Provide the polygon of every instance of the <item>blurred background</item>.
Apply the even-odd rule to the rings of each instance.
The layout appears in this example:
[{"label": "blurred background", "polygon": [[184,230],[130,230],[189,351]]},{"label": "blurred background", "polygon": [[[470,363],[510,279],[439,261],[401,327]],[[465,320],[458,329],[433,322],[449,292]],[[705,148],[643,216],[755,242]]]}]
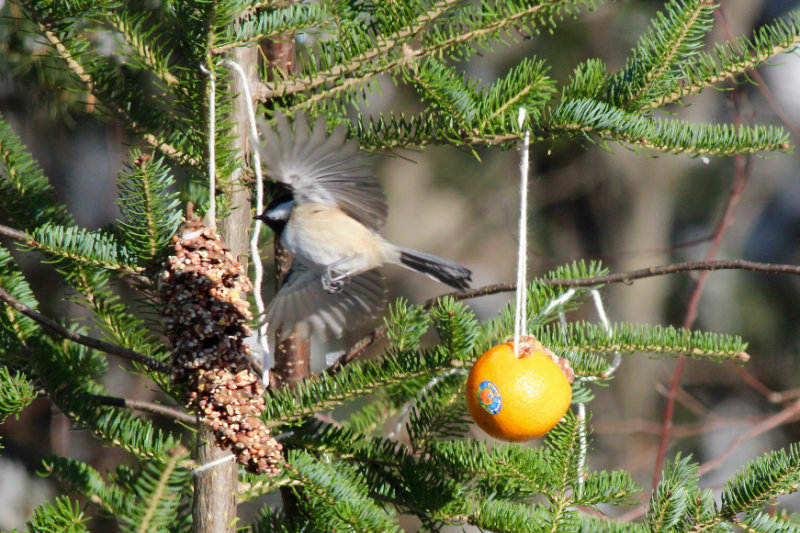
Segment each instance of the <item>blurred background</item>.
[{"label": "blurred background", "polygon": [[[541,142],[533,145],[529,245],[530,277],[576,259],[600,259],[612,272],[705,258],[727,202],[736,172],[734,158],[704,159],[681,155],[637,154],[623,146]],[[747,371],[761,386],[755,386],[731,366],[689,360],[683,374],[668,455],[690,452],[701,463],[714,459],[738,436],[800,398],[800,279],[738,271],[712,272],[700,299],[696,328],[741,335],[750,344]],[[388,194],[390,213],[385,233],[388,240],[459,261],[473,270],[475,286],[514,281],[516,260],[518,199],[518,154],[514,151],[433,147],[423,151],[376,155],[376,170]],[[116,176],[127,156],[128,135],[117,124],[68,105],[47,69],[14,69],[15,59],[6,55],[14,6],[0,2],[0,111],[31,150],[79,224],[94,230],[116,218]],[[597,398],[590,406],[594,431],[589,468],[630,470],[646,490],[651,486],[665,399],[675,361],[627,355],[610,387],[596,389]],[[45,400],[39,400],[0,428],[4,449],[0,455],[0,530],[21,526],[33,507],[59,490],[50,479],[38,477],[43,456],[54,452],[86,460],[103,473],[129,458],[77,430]],[[662,1],[617,1],[563,23],[554,35],[522,36],[520,43],[472,58],[461,66],[469,76],[491,82],[522,58],[534,54],[548,59],[551,76],[563,84],[580,60],[602,57],[611,72],[619,68]],[[797,149],[794,154],[754,158],[731,225],[722,241],[717,258],[798,264],[800,237],[800,185]],[[793,132],[791,144],[800,144],[800,58],[784,54],[758,70],[764,85],[742,84],[734,91],[708,90],[673,109],[676,116],[697,123],[780,124]],[[610,320],[682,325],[696,275],[681,274],[605,288],[602,293]],[[756,27],[799,7],[800,2],[779,0],[728,0],[721,9],[711,41],[719,42],[751,33]],[[800,439],[796,415],[775,428],[742,442],[703,482],[714,489],[748,459]],[[50,268],[33,258],[24,264],[46,314],[78,319],[84,311],[67,300]],[[419,303],[443,291],[437,283],[399,269],[386,268],[391,295]],[[380,94],[372,94],[364,103],[366,113],[422,109],[414,93],[383,79]],[[155,394],[127,373],[113,368],[107,386],[118,396],[145,400]],[[482,320],[495,316],[512,295],[497,295],[468,301]],[[318,367],[324,351],[347,348],[350,338],[320,349]],[[44,45],[32,38],[28,46],[31,56],[44,53]],[[111,524],[93,521],[95,531],[113,531]],[[590,305],[578,317],[596,321]],[[786,500],[791,509],[800,510],[800,501]]]}]

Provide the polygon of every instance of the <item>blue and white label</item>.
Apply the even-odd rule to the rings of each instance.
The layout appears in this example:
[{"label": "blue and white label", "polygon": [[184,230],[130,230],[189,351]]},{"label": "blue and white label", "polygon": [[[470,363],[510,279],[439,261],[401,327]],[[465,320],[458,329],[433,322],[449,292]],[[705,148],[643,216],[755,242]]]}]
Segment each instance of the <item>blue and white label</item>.
[{"label": "blue and white label", "polygon": [[489,380],[484,380],[479,385],[477,395],[478,400],[481,406],[489,413],[493,415],[499,413],[502,408],[502,399],[499,389],[496,384]]}]

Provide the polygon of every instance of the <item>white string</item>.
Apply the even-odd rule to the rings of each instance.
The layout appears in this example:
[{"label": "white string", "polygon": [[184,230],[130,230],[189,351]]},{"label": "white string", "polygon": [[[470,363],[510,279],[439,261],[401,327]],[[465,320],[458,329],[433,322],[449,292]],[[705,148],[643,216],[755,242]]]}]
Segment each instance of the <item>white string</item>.
[{"label": "white string", "polygon": [[575,288],[570,288],[560,296],[550,301],[547,306],[537,313],[537,317],[543,317],[552,312],[555,308],[563,305],[567,303],[576,293]]},{"label": "white string", "polygon": [[[607,336],[611,337],[611,330],[608,318],[598,290],[593,287],[590,291],[597,314],[602,327]],[[618,368],[621,362],[621,353],[617,349],[614,353],[614,358],[605,373],[605,377],[610,377]]]},{"label": "white string", "polygon": [[[576,489],[576,493],[579,498],[582,496],[584,487],[584,474],[588,450],[588,441],[586,427],[586,407],[584,403],[576,403],[578,412],[577,416],[579,441],[578,454],[578,484]],[[564,311],[558,313],[562,334],[562,338],[566,341],[566,331],[567,323]]]},{"label": "white string", "polygon": [[415,398],[406,403],[394,428],[386,437],[390,439],[395,438],[397,434],[401,431],[404,424],[411,410],[417,403],[421,399],[437,384],[444,379],[456,374],[468,374],[467,370],[460,368],[452,368],[434,377],[420,389]]},{"label": "white string", "polygon": [[586,407],[584,403],[577,403],[578,413],[577,417],[579,440],[578,473],[578,486],[576,491],[578,499],[582,498],[584,485],[584,474],[586,465],[586,461],[588,453],[588,443],[586,427]]},{"label": "white string", "polygon": [[216,228],[216,165],[215,142],[216,118],[215,83],[214,75],[206,66],[201,63],[200,70],[209,77],[210,82],[209,111],[208,122],[209,126],[208,143],[208,147],[209,159],[208,163],[209,181],[209,194],[210,198],[209,207],[207,214],[208,223],[211,228]]},{"label": "white string", "polygon": [[209,462],[194,468],[191,472],[193,476],[196,476],[202,472],[234,459],[236,457],[232,454],[230,454],[225,456]]},{"label": "white string", "polygon": [[[514,340],[514,354],[518,357],[518,348],[520,337],[527,334],[527,290],[526,275],[527,265],[526,261],[527,251],[527,212],[530,132],[525,130],[520,146],[520,211],[518,235],[518,253],[516,298]],[[518,115],[518,125],[522,129],[526,118],[526,111],[524,107],[520,107]]]},{"label": "white string", "polygon": [[[265,316],[265,307],[262,296],[263,268],[259,252],[259,241],[262,225],[261,219],[255,219],[250,242],[250,253],[254,268],[254,295],[258,316]],[[249,120],[251,143],[256,143],[258,138],[256,123],[248,81],[244,71],[240,65],[227,59],[225,63],[234,69],[240,77]],[[264,383],[269,383],[269,372],[273,365],[267,337],[268,323],[259,320],[257,327],[258,344],[263,354],[264,372],[263,379]],[[253,144],[252,149],[253,164],[256,176],[256,213],[260,215],[263,211],[264,198],[263,180],[259,150]]]}]

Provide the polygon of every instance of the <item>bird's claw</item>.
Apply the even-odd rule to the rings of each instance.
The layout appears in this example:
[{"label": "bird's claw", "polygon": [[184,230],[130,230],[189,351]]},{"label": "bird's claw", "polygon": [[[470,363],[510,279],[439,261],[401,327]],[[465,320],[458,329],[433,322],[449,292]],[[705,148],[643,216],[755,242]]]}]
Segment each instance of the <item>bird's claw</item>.
[{"label": "bird's claw", "polygon": [[339,272],[334,269],[327,267],[322,277],[322,283],[324,290],[331,294],[335,294],[343,290],[350,276],[346,273]]}]

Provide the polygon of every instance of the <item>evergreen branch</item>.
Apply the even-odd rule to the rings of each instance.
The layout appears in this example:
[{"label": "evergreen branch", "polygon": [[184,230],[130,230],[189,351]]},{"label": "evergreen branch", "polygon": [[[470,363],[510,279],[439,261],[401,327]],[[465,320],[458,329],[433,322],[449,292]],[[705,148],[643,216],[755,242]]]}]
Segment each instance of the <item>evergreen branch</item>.
[{"label": "evergreen branch", "polygon": [[79,375],[72,379],[77,372],[70,367],[75,366],[74,355],[65,351],[57,346],[48,353],[36,353],[34,363],[35,369],[45,388],[47,395],[66,416],[77,425],[88,430],[96,436],[106,442],[141,458],[162,460],[181,442],[176,437],[157,428],[153,422],[129,412],[85,401],[85,394],[101,393],[103,389],[91,380]]},{"label": "evergreen branch", "polygon": [[580,136],[591,139],[593,135],[605,140],[615,140],[635,147],[652,149],[664,153],[687,153],[694,155],[728,156],[742,154],[754,154],[765,151],[785,151],[789,149],[788,134],[781,128],[757,126],[705,125],[695,125],[676,120],[658,119],[637,114],[633,114],[597,101],[587,99],[563,100],[553,112],[548,129],[549,134],[555,137],[559,135]]},{"label": "evergreen branch", "polygon": [[100,405],[104,405],[122,407],[129,409],[147,412],[167,417],[190,426],[195,426],[197,423],[197,418],[193,415],[179,409],[157,403],[139,400],[95,394],[87,396],[88,400],[96,403]]},{"label": "evergreen branch", "polygon": [[682,79],[667,87],[668,91],[642,106],[642,111],[658,108],[667,104],[678,101],[687,96],[697,94],[708,87],[733,78],[755,68],[770,58],[783,53],[789,53],[800,44],[800,15],[795,11],[783,18],[759,28],[754,36],[750,38],[744,37],[728,43],[715,45],[713,52],[702,52],[684,63],[681,69]]},{"label": "evergreen branch", "polygon": [[[461,0],[439,0],[421,15],[414,24],[388,37],[378,37],[374,48],[351,59],[348,65],[337,65],[325,72],[320,72],[307,80],[294,80],[280,84],[274,89],[270,89],[268,85],[262,83],[256,92],[259,100],[263,102],[274,98],[278,98],[300,92],[309,92],[327,83],[341,78],[349,79],[351,74],[358,71],[373,60],[380,57],[406,42],[432,22],[444,14]],[[385,65],[379,69],[375,69],[373,75],[387,70]],[[389,68],[398,65],[400,60],[395,60]]]},{"label": "evergreen branch", "polygon": [[800,447],[794,442],[787,451],[779,450],[768,453],[746,465],[727,482],[721,496],[721,508],[717,514],[687,530],[693,533],[712,530],[720,523],[733,521],[738,513],[755,511],[759,506],[785,494],[797,492],[800,479]]},{"label": "evergreen branch", "polygon": [[417,466],[417,462],[415,457],[406,446],[388,438],[380,438],[372,437],[348,428],[340,427],[313,419],[295,430],[283,441],[288,448],[304,448],[310,451],[321,451],[345,460],[353,461],[374,467],[385,467],[394,469]]},{"label": "evergreen branch", "polygon": [[325,6],[320,4],[292,4],[287,6],[277,7],[273,3],[267,2],[263,7],[267,9],[262,10],[256,5],[250,8],[252,14],[227,26],[225,35],[216,37],[217,44],[212,50],[212,55],[219,55],[233,48],[248,46],[277,36],[315,27],[325,28],[333,23],[332,17]]},{"label": "evergreen branch", "polygon": [[[537,3],[524,1],[518,2],[508,2],[502,5],[491,6],[485,1],[479,6],[462,10],[462,20],[469,20],[473,25],[477,22],[478,26],[463,33],[454,35],[444,40],[433,39],[433,44],[427,47],[417,55],[435,55],[470,41],[477,41],[485,39],[502,31],[519,24],[526,19],[537,19],[543,24],[553,24],[555,17],[563,10],[570,10],[580,2],[573,0],[542,0]],[[445,32],[449,32],[454,24],[445,24]],[[593,1],[580,1],[583,5],[593,6]]]},{"label": "evergreen branch", "polygon": [[479,125],[479,130],[486,130],[491,123],[499,118],[513,116],[515,120],[510,122],[512,130],[519,129],[515,121],[518,107],[525,106],[531,123],[535,124],[539,122],[540,112],[555,90],[553,86],[553,81],[545,74],[547,70],[543,60],[537,61],[531,58],[525,58],[490,88],[480,102],[481,110],[478,115],[484,116]]},{"label": "evergreen branch", "polygon": [[425,376],[444,369],[464,365],[459,361],[453,361],[450,354],[439,351],[419,350],[410,350],[393,354],[376,361],[368,361],[350,365],[334,375],[328,374],[320,374],[305,380],[296,387],[273,391],[272,397],[267,400],[264,418],[268,425],[272,426],[296,422],[318,411],[329,409],[353,397],[372,393],[393,384],[404,383],[416,377]]},{"label": "evergreen branch", "polygon": [[138,276],[144,270],[135,266],[135,260],[130,252],[111,235],[98,232],[91,232],[75,226],[67,227],[61,226],[45,225],[34,230],[28,246],[40,250],[46,254],[54,257],[53,262],[67,260],[80,265],[99,267],[118,271],[124,274]]},{"label": "evergreen branch", "polygon": [[0,287],[0,299],[16,310],[54,333],[67,339],[90,348],[121,357],[144,365],[152,370],[163,372],[170,372],[170,365],[129,349],[80,334],[66,328],[49,318],[28,307]]},{"label": "evergreen branch", "polygon": [[173,191],[175,184],[170,171],[162,157],[150,158],[136,150],[132,153],[133,163],[118,176],[120,195],[118,202],[122,218],[119,225],[124,242],[144,263],[151,263],[165,250],[172,235],[174,235],[182,218],[178,193]]},{"label": "evergreen branch", "polygon": [[591,472],[583,482],[581,494],[575,496],[574,505],[588,506],[602,504],[624,505],[636,503],[637,497],[641,492],[641,488],[634,482],[629,472],[623,470],[609,472],[603,471]]},{"label": "evergreen branch", "polygon": [[12,375],[7,366],[0,366],[0,423],[5,422],[8,417],[12,415],[17,415],[36,398],[36,391],[34,385],[25,374],[18,371]]},{"label": "evergreen branch", "polygon": [[[661,79],[667,69],[680,59],[686,56],[692,43],[688,38],[694,33],[695,39],[703,35],[705,31],[698,32],[695,25],[702,22],[702,18],[710,18],[710,14],[716,7],[713,0],[699,0],[693,9],[689,11],[689,16],[682,21],[677,35],[668,40],[672,43],[659,59],[659,65],[654,69],[647,69],[648,74],[642,85],[637,92],[632,95],[631,101],[635,101],[648,91],[655,81]],[[707,23],[702,25],[707,26]]]},{"label": "evergreen branch", "polygon": [[539,494],[550,500],[555,498],[557,493],[563,489],[556,482],[557,473],[553,468],[553,460],[551,449],[547,447],[529,448],[511,444],[498,445],[490,447],[484,442],[467,439],[432,442],[426,451],[429,455],[431,468],[435,471],[443,471],[453,479],[475,480],[485,493],[494,493],[502,486],[502,491],[512,498],[523,497]]},{"label": "evergreen branch", "polygon": [[584,513],[579,516],[579,525],[577,529],[583,533],[650,533],[643,525],[633,522],[620,519],[611,519],[604,516],[595,516]]},{"label": "evergreen branch", "polygon": [[666,465],[663,477],[651,495],[650,504],[645,516],[645,524],[648,531],[655,532],[662,532],[681,531],[680,524],[687,513],[696,490],[698,478],[697,465],[691,462],[689,457],[682,457],[678,454],[673,463]]},{"label": "evergreen branch", "polygon": [[657,14],[647,32],[639,41],[623,70],[607,79],[601,91],[604,96],[603,100],[621,108],[630,109],[652,100],[654,95],[662,95],[665,81],[679,65],[694,53],[696,48],[710,28],[711,16],[717,6],[708,0],[672,0],[666,3],[664,11]]},{"label": "evergreen branch", "polygon": [[463,375],[453,375],[442,378],[436,377],[433,387],[427,385],[420,392],[421,397],[416,400],[406,425],[412,449],[416,451],[427,449],[432,441],[457,438],[467,433],[471,421],[469,415],[464,408],[463,399]]},{"label": "evergreen branch", "polygon": [[[58,201],[54,190],[41,168],[18,137],[0,114],[0,159],[4,168],[4,175],[0,181],[0,203],[10,219],[25,230],[47,223],[66,224],[74,223],[64,204]],[[4,234],[14,239],[19,236],[11,231]]]},{"label": "evergreen branch", "polygon": [[[399,32],[398,38],[385,41],[390,46],[380,46],[357,57],[349,66],[335,65],[326,72],[310,75],[307,83],[291,81],[281,85],[287,89],[270,90],[265,87],[258,88],[259,99],[263,101],[273,98],[314,89],[336,80],[335,84],[294,105],[291,110],[308,109],[323,100],[366,83],[375,76],[390,72],[407,64],[414,70],[414,63],[425,58],[437,58],[450,49],[456,49],[459,56],[466,55],[466,51],[459,46],[472,41],[481,41],[519,24],[521,20],[538,18],[543,24],[552,23],[557,13],[563,10],[570,10],[576,2],[572,0],[547,0],[532,6],[529,2],[507,3],[501,9],[482,2],[479,8],[466,7],[459,15],[465,28],[465,32],[451,35],[453,28],[460,25],[450,21],[443,22],[444,32],[438,32],[434,29],[424,36],[422,44],[416,49],[407,45],[408,40],[444,15],[452,2],[441,2],[434,7],[439,9],[432,13],[424,12],[409,28]],[[502,141],[488,138],[479,138],[468,144],[494,144]],[[392,58],[388,52],[400,49],[400,54]],[[380,44],[383,38],[379,35],[377,39]],[[371,64],[376,58],[382,61]]]},{"label": "evergreen branch", "polygon": [[163,499],[169,492],[170,479],[176,469],[179,465],[188,455],[188,450],[181,445],[175,449],[171,450],[169,454],[169,458],[160,472],[157,484],[147,498],[147,505],[146,510],[143,516],[138,518],[138,525],[136,533],[146,533],[150,531],[154,531],[161,530],[163,526],[168,524],[161,524],[156,515],[159,508],[164,505]]},{"label": "evergreen branch", "polygon": [[[551,286],[570,287],[593,287],[613,283],[631,284],[636,280],[665,275],[695,271],[739,270],[773,274],[779,274],[800,275],[800,266],[788,264],[780,264],[764,263],[742,260],[713,260],[707,261],[684,262],[660,266],[656,266],[590,278],[574,279],[544,279],[540,282]],[[498,292],[515,290],[513,286],[501,284],[484,288]],[[492,294],[495,292],[488,292],[484,294]]]},{"label": "evergreen branch", "polygon": [[78,533],[89,532],[84,524],[89,521],[89,517],[85,517],[77,501],[73,503],[67,496],[60,496],[55,499],[55,505],[49,502],[45,502],[35,509],[32,518],[26,522],[29,532],[37,533],[54,532],[61,532]]},{"label": "evergreen branch", "polygon": [[40,475],[54,476],[59,481],[69,487],[70,490],[77,493],[101,508],[104,512],[113,515],[125,516],[127,509],[127,494],[115,485],[107,484],[99,472],[84,462],[53,455],[45,458],[42,462],[44,470]]},{"label": "evergreen branch", "polygon": [[358,531],[380,531],[390,533],[399,531],[398,527],[392,523],[392,515],[382,508],[370,497],[365,477],[354,468],[344,463],[329,464],[306,452],[290,450],[285,469],[288,475],[303,484],[305,498],[300,500],[300,504],[316,512],[308,514],[311,528],[317,531],[335,531],[351,529]]},{"label": "evergreen branch", "polygon": [[[166,155],[188,166],[199,168],[203,167],[200,161],[172,146],[140,126],[136,121],[132,119],[124,109],[112,106],[115,112],[126,118],[126,124],[134,131],[141,135],[142,139]],[[75,58],[55,33],[47,29],[44,24],[39,23],[40,30],[71,70],[86,87],[89,92],[98,98],[102,98],[91,76]]]},{"label": "evergreen branch", "polygon": [[561,349],[570,352],[640,352],[671,355],[686,354],[690,356],[729,359],[745,362],[751,357],[745,352],[746,345],[739,337],[675,328],[671,326],[646,325],[622,323],[613,325],[608,333],[601,325],[585,322],[567,323],[566,328],[559,326],[547,326],[538,330],[534,335],[545,345],[555,350]]},{"label": "evergreen branch", "polygon": [[792,522],[785,516],[776,516],[772,514],[764,512],[749,513],[735,524],[747,533],[800,533],[800,525]]},{"label": "evergreen branch", "polygon": [[[144,35],[140,34],[142,18],[138,21],[126,17],[121,10],[105,10],[106,19],[115,30],[122,35],[125,41],[137,54],[139,59],[147,66],[149,71],[155,75],[171,89],[175,91],[185,92],[185,88],[180,86],[180,80],[170,72],[167,62],[162,55],[163,49],[153,48],[145,42],[145,38],[153,38],[154,28],[149,28]],[[152,24],[153,20],[149,20],[147,24]]]},{"label": "evergreen branch", "polygon": [[458,125],[459,130],[468,131],[472,129],[477,109],[476,81],[467,79],[463,73],[459,74],[454,67],[448,66],[430,57],[426,62],[411,64],[405,77],[415,85],[422,99],[431,101],[433,109],[440,112]]},{"label": "evergreen branch", "polygon": [[240,474],[240,482],[236,494],[236,498],[239,503],[250,501],[270,493],[281,487],[299,485],[299,483],[287,476],[285,470],[273,477],[268,477],[261,475],[255,475],[244,472]]},{"label": "evergreen branch", "polygon": [[499,533],[542,533],[549,519],[548,510],[541,504],[518,503],[505,501],[498,496],[492,496],[488,498],[473,502],[469,502],[468,509],[464,515],[451,517],[452,520],[465,521],[481,529]]},{"label": "evergreen branch", "polygon": [[[3,363],[10,365],[15,358],[19,359],[17,368],[28,368],[27,361],[28,350],[27,345],[30,339],[35,339],[41,335],[41,328],[32,320],[7,308],[0,316],[0,352],[3,356]],[[0,287],[6,287],[22,304],[34,309],[39,305],[25,278],[20,271],[15,259],[6,247],[0,247]]]}]

